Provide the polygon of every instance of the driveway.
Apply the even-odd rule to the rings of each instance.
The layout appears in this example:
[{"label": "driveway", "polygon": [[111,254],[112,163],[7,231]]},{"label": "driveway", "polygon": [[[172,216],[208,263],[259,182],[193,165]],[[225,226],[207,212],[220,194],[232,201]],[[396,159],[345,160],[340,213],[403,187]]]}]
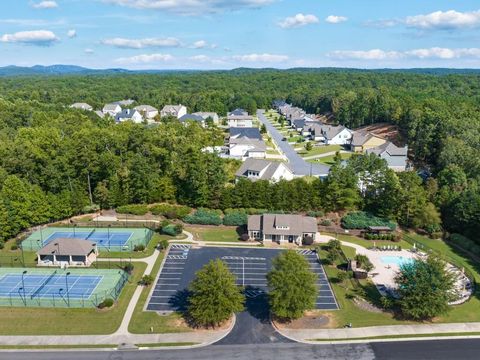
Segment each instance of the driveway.
[{"label": "driveway", "polygon": [[308,176],[310,175],[324,177],[328,175],[330,167],[322,164],[317,164],[309,163],[302,158],[287,141],[281,141],[284,137],[267,119],[264,114],[264,110],[258,110],[257,113],[258,119],[265,125],[268,132],[289,161],[289,165],[295,175],[304,176]]}]

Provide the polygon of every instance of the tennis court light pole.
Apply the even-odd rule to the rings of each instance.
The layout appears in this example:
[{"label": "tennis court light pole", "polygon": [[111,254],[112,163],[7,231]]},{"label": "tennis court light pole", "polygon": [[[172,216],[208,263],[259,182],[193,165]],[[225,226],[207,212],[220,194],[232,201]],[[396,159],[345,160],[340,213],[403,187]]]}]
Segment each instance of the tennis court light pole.
[{"label": "tennis court light pole", "polygon": [[22,282],[23,296],[23,300],[26,307],[26,297],[25,290],[24,277],[27,273],[27,270],[26,270],[22,272]]},{"label": "tennis court light pole", "polygon": [[65,275],[66,287],[67,301],[68,307],[70,307],[69,292],[68,281],[68,277],[70,274],[70,272],[67,272]]}]

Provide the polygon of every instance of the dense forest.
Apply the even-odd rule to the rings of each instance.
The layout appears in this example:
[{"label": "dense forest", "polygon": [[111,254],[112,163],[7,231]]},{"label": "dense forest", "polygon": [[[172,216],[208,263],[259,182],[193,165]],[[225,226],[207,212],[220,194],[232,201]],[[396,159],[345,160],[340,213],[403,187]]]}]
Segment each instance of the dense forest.
[{"label": "dense forest", "polygon": [[[444,229],[466,235],[480,242],[480,85],[480,76],[476,74],[423,74],[404,72],[375,72],[292,70],[243,70],[233,71],[159,74],[21,77],[2,78],[0,85],[0,239],[9,238],[28,226],[66,217],[99,206],[106,208],[132,203],[147,203],[166,201],[213,208],[250,207],[289,211],[363,209],[391,218],[406,226],[419,227],[437,231],[441,222]],[[327,180],[298,180],[276,184],[241,182],[235,186],[231,177],[235,164],[200,151],[203,146],[222,144],[223,135],[220,129],[203,129],[195,125],[186,127],[171,119],[156,125],[113,124],[113,120],[101,119],[94,114],[67,108],[72,102],[86,102],[98,109],[105,103],[128,98],[160,108],[167,103],[183,103],[190,111],[215,111],[222,115],[233,108],[242,107],[252,113],[258,108],[269,108],[274,99],[284,99],[312,113],[333,114],[333,121],[353,128],[379,122],[397,124],[410,147],[410,156],[418,168],[432,176],[424,181],[414,173],[394,174],[378,159],[370,157],[354,157],[346,168],[336,164]],[[367,180],[370,185],[360,191],[357,186],[359,180],[374,172],[379,175]]]}]

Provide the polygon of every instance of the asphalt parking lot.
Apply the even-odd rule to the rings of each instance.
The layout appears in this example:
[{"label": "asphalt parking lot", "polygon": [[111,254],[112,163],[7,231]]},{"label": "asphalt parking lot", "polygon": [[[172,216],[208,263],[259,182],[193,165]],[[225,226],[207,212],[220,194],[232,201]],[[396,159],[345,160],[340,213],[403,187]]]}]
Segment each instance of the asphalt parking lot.
[{"label": "asphalt parking lot", "polygon": [[[183,244],[173,244],[166,256],[164,264],[150,295],[146,310],[161,312],[169,312],[184,309],[186,305],[187,291],[188,286],[195,277],[195,273],[211,260],[218,258],[226,262],[230,269],[237,279],[237,284],[245,287],[245,296],[252,301],[263,298],[267,292],[266,274],[270,270],[272,261],[282,250],[272,249],[244,248],[231,248],[213,247],[193,248],[189,245]],[[316,304],[316,308],[329,310],[338,308],[336,301],[321,264],[317,262],[315,253],[308,250],[298,250],[311,264],[312,269],[318,276],[317,284],[319,288],[319,293]]]}]

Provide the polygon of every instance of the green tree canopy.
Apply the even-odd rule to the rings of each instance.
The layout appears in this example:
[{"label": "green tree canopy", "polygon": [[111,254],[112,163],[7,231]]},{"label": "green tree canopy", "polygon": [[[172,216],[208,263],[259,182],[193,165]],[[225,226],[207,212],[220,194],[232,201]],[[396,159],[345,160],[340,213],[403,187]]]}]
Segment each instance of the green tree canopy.
[{"label": "green tree canopy", "polygon": [[311,271],[310,266],[303,256],[294,251],[289,250],[282,253],[272,261],[272,269],[267,275],[268,286],[270,290],[269,295],[269,300],[271,312],[277,317],[281,319],[296,319],[302,316],[306,310],[314,308],[317,295],[316,279],[316,275]]},{"label": "green tree canopy", "polygon": [[215,327],[231,317],[233,313],[243,311],[245,298],[240,289],[236,284],[235,276],[230,272],[226,264],[222,261],[218,259],[211,261],[196,273],[196,277],[189,286],[190,294],[188,301],[188,315],[197,326],[210,327]]}]

